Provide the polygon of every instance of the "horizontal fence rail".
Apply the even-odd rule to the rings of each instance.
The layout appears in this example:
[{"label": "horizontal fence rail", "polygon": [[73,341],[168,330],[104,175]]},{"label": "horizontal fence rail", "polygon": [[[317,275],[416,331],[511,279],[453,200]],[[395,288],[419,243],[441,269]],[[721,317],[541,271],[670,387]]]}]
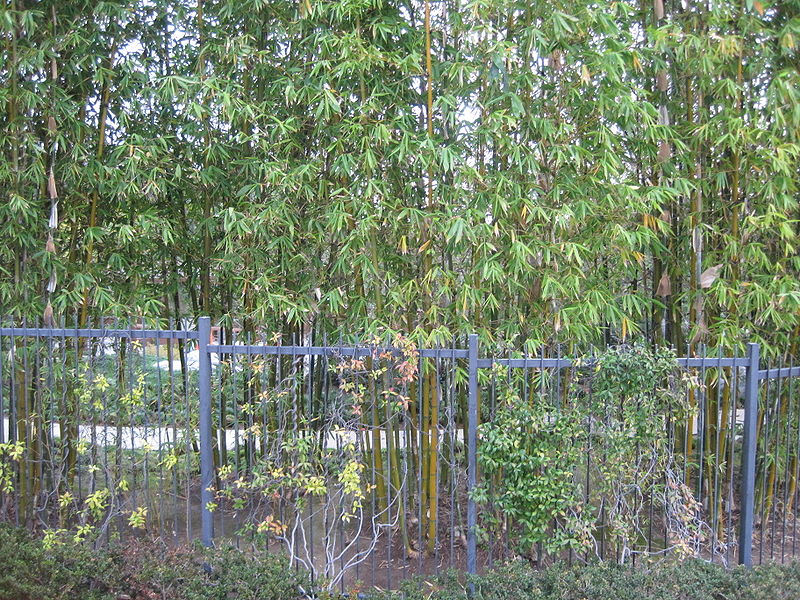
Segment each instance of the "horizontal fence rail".
[{"label": "horizontal fence rail", "polygon": [[199,332],[182,330],[110,329],[93,329],[77,328],[73,329],[65,328],[42,329],[23,327],[0,327],[0,336],[44,338],[106,338],[129,339],[197,339]]},{"label": "horizontal fence rail", "polygon": [[[280,344],[273,338],[220,330],[203,316],[195,329],[107,321],[90,327],[38,327],[0,322],[0,517],[52,536],[69,530],[100,544],[143,533],[181,544],[199,538],[206,544],[229,542],[258,549],[280,548],[318,584],[343,590],[360,582],[391,589],[403,578],[454,568],[475,573],[516,555],[541,565],[556,561],[612,560],[632,564],[671,553],[690,554],[730,565],[796,557],[800,456],[800,398],[794,382],[800,371],[793,363],[761,369],[758,344],[750,344],[746,357],[700,356],[672,359],[671,371],[644,378],[655,391],[626,403],[607,391],[603,356],[511,355],[480,357],[477,335],[460,346],[418,349],[406,339],[366,344]],[[510,505],[518,488],[556,504]],[[628,470],[613,472],[614,461],[627,461]],[[650,414],[638,414],[643,397]],[[647,442],[631,444],[634,433]]]},{"label": "horizontal fence rail", "polygon": [[[400,354],[396,348],[386,347],[341,347],[319,346],[302,346],[238,345],[228,345],[208,344],[207,349],[208,353],[254,356],[339,356],[366,357],[388,353],[395,355]],[[468,350],[450,349],[420,349],[416,352],[422,358],[467,358]]]}]

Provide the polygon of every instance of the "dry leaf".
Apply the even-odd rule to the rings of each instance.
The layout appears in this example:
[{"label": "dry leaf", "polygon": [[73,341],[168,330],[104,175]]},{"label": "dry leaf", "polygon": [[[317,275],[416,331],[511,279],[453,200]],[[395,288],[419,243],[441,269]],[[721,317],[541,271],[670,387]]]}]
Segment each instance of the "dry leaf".
[{"label": "dry leaf", "polygon": [[54,325],[53,312],[53,308],[49,300],[44,310],[43,320],[45,327],[53,327]]},{"label": "dry leaf", "polygon": [[55,118],[53,116],[49,116],[48,119],[48,130],[51,134],[55,134],[57,130],[57,126]]},{"label": "dry leaf", "polygon": [[719,264],[714,266],[707,269],[701,274],[699,283],[701,288],[705,289],[709,288],[718,277],[720,271],[723,265]]},{"label": "dry leaf", "polygon": [[55,250],[56,251],[52,234],[48,234],[48,236],[46,244],[46,252],[51,253],[55,253]]},{"label": "dry leaf", "polygon": [[656,294],[662,297],[671,296],[671,281],[668,272],[665,271],[660,279],[657,290]]},{"label": "dry leaf", "polygon": [[755,0],[754,4],[753,5],[755,9],[758,13],[759,15],[763,15],[764,13],[764,9],[763,4],[759,0]]},{"label": "dry leaf", "polygon": [[657,74],[657,86],[660,91],[666,92],[668,88],[667,74],[665,70],[660,70]]},{"label": "dry leaf", "polygon": [[668,142],[664,140],[662,140],[659,147],[658,156],[658,161],[661,163],[665,162],[670,159],[671,155],[671,151],[670,146]]},{"label": "dry leaf", "polygon": [[660,217],[661,220],[668,224],[671,224],[671,211],[667,209],[664,209],[661,214]]},{"label": "dry leaf", "polygon": [[705,322],[705,318],[703,316],[698,324],[694,334],[691,340],[691,343],[694,344],[702,340],[709,334],[709,330]]},{"label": "dry leaf", "polygon": [[654,0],[654,11],[656,20],[660,20],[663,19],[665,15],[664,11],[664,7],[663,0]]},{"label": "dry leaf", "polygon": [[581,80],[584,84],[588,84],[590,82],[591,78],[590,73],[586,65],[582,65],[581,72]]},{"label": "dry leaf", "polygon": [[704,302],[704,298],[702,294],[698,294],[694,301],[693,306],[696,316],[702,316]]},{"label": "dry leaf", "polygon": [[57,192],[55,179],[53,171],[52,172],[52,168],[49,173],[48,182],[48,190],[49,196],[51,200],[57,198]]},{"label": "dry leaf", "polygon": [[531,288],[531,297],[535,300],[539,300],[541,296],[541,280],[537,278],[534,281]]},{"label": "dry leaf", "polygon": [[550,56],[550,67],[557,71],[561,69],[562,65],[562,59],[560,50],[554,50]]}]

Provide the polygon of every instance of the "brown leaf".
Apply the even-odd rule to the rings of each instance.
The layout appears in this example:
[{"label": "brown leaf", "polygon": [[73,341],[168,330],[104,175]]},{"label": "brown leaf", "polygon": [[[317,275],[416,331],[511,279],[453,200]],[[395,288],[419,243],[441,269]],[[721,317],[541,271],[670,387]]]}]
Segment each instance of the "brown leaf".
[{"label": "brown leaf", "polygon": [[656,295],[663,297],[670,296],[671,294],[671,281],[669,275],[667,271],[665,271],[660,279],[657,290]]},{"label": "brown leaf", "polygon": [[657,86],[660,91],[666,92],[668,88],[667,74],[665,70],[660,70],[657,74]]},{"label": "brown leaf", "polygon": [[53,312],[53,308],[49,300],[44,310],[43,320],[45,327],[53,327],[54,325]]},{"label": "brown leaf", "polygon": [[665,15],[664,11],[664,7],[663,0],[654,0],[654,12],[656,20],[660,20],[663,19]]},{"label": "brown leaf", "polygon": [[581,79],[582,83],[587,84],[591,81],[591,76],[589,71],[586,65],[582,65],[581,72]]},{"label": "brown leaf", "polygon": [[661,214],[660,217],[661,220],[668,224],[671,224],[671,211],[667,209],[664,209]]},{"label": "brown leaf", "polygon": [[55,179],[53,171],[52,172],[52,168],[49,173],[48,182],[48,191],[50,199],[55,199],[58,197],[57,192]]},{"label": "brown leaf", "polygon": [[758,13],[759,15],[763,15],[764,14],[764,10],[763,3],[758,0],[755,0],[755,1],[753,5],[755,9]]},{"label": "brown leaf", "polygon": [[696,315],[702,317],[703,313],[704,302],[704,298],[702,294],[698,294],[694,301],[693,305],[694,309]]},{"label": "brown leaf", "polygon": [[46,252],[51,253],[55,253],[55,250],[56,251],[52,234],[48,234],[48,236],[46,244]]},{"label": "brown leaf", "polygon": [[557,71],[561,69],[562,65],[562,54],[560,50],[553,50],[550,56],[550,65],[552,69]]},{"label": "brown leaf", "polygon": [[703,316],[700,321],[697,325],[695,332],[691,340],[691,344],[695,344],[706,338],[709,333],[709,330],[705,322],[705,317]]},{"label": "brown leaf", "polygon": [[531,298],[534,300],[539,300],[541,296],[541,280],[537,278],[533,282],[531,288]]},{"label": "brown leaf", "polygon": [[658,156],[658,161],[661,163],[665,162],[670,159],[671,155],[671,149],[669,144],[666,140],[662,140],[659,147]]},{"label": "brown leaf", "polygon": [[58,76],[58,70],[57,63],[55,58],[51,58],[51,78],[52,80],[56,80]]},{"label": "brown leaf", "polygon": [[705,289],[709,288],[718,277],[719,273],[722,268],[723,264],[719,264],[714,266],[707,269],[701,274],[699,283],[701,288]]},{"label": "brown leaf", "polygon": [[57,130],[57,126],[55,118],[53,116],[49,116],[48,119],[48,130],[51,134],[55,134]]}]

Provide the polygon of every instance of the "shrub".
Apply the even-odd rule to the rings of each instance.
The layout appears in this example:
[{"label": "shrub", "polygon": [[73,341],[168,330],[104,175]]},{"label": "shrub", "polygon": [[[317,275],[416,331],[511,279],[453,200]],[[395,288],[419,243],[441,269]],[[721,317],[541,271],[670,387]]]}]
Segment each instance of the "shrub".
[{"label": "shrub", "polygon": [[95,552],[83,545],[60,545],[47,549],[41,541],[33,537],[25,530],[0,524],[0,600],[55,600],[63,598],[102,599],[111,598],[105,576],[113,571],[111,558],[106,554]]},{"label": "shrub", "polygon": [[299,580],[283,556],[274,554],[244,552],[228,546],[216,549],[207,549],[200,546],[169,548],[163,544],[156,544],[152,542],[129,543],[125,548],[113,548],[114,562],[120,566],[120,577],[114,588],[134,598],[169,600],[257,600],[265,598],[277,600],[294,600],[299,597]]},{"label": "shrub", "polygon": [[736,580],[743,582],[737,588],[737,594],[731,596],[736,600],[797,600],[800,596],[800,563],[796,562],[788,565],[766,565],[748,570],[738,569],[735,574]]},{"label": "shrub", "polygon": [[239,600],[260,600],[264,599],[283,600],[290,600],[298,598],[299,594],[298,578],[283,555],[247,553],[228,547],[222,550],[206,551],[202,554],[206,559],[204,566],[209,567],[209,574],[205,581],[196,577],[186,589],[186,600],[228,600],[233,597]]},{"label": "shrub", "polygon": [[[303,583],[281,555],[245,552],[233,548],[207,549],[198,546],[171,548],[160,542],[132,540],[109,549],[96,551],[67,540],[60,544],[47,546],[24,530],[0,525],[0,600],[54,600],[79,598],[83,600],[266,600],[298,600]],[[561,564],[542,570],[533,569],[527,561],[518,560],[478,576],[449,572],[427,580],[415,579],[404,582],[399,591],[368,593],[363,597],[376,600],[467,600],[471,587],[473,600],[797,600],[800,596],[800,563],[729,569],[699,560],[671,561],[648,568],[642,566],[633,568],[607,563],[571,567]]]},{"label": "shrub", "polygon": [[83,544],[75,544],[68,538],[47,545],[24,530],[0,525],[0,600],[56,600],[64,598],[87,600],[115,600],[121,597],[154,600],[253,600],[265,598],[272,600],[294,600],[299,597],[299,580],[282,555],[242,552],[230,547],[219,549],[205,549],[198,546],[170,548],[160,542],[127,540],[108,549],[95,551]]},{"label": "shrub", "polygon": [[[684,389],[691,383],[676,365],[674,353],[665,349],[652,349],[637,345],[611,348],[575,370],[576,384],[569,387],[568,397],[536,392],[536,387],[523,384],[527,375],[496,373],[498,407],[493,417],[479,427],[478,461],[483,472],[483,485],[473,490],[473,498],[482,505],[495,507],[481,516],[482,538],[489,541],[501,526],[507,528],[515,553],[534,557],[539,543],[551,554],[569,548],[580,553],[595,552],[601,547],[612,547],[622,563],[630,561],[638,541],[647,535],[652,526],[652,511],[667,525],[667,537],[678,555],[698,554],[708,527],[702,520],[698,504],[684,480],[670,445],[668,422],[684,420],[690,409]],[[602,459],[586,460],[600,448]],[[519,390],[528,388],[528,393],[520,396]],[[601,518],[605,527],[596,528]]]},{"label": "shrub", "polygon": [[800,564],[781,565],[766,565],[749,569],[738,567],[730,570],[701,560],[687,560],[679,562],[667,563],[648,569],[635,569],[610,563],[570,567],[562,564],[536,571],[521,560],[468,580],[451,572],[424,582],[418,579],[406,582],[399,592],[388,592],[376,597],[382,600],[467,600],[469,583],[473,585],[473,600],[797,600],[800,596]]}]

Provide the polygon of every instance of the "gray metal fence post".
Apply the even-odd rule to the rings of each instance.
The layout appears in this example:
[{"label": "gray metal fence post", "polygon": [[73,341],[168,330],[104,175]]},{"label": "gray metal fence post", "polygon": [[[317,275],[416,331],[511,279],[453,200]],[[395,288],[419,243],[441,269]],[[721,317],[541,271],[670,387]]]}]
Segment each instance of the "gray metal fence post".
[{"label": "gray metal fence post", "polygon": [[213,477],[211,383],[211,367],[208,346],[210,338],[210,317],[199,317],[198,322],[199,380],[199,428],[200,450],[201,490],[201,541],[206,546],[211,546],[213,538],[213,515],[209,506],[213,499],[212,489]]},{"label": "gray metal fence post", "polygon": [[739,564],[752,567],[752,547],[754,512],[755,470],[757,443],[756,439],[759,383],[759,369],[760,345],[752,342],[748,347],[748,354],[749,362],[746,376],[744,428],[743,436],[741,497],[740,502],[741,510],[739,538]]},{"label": "gray metal fence post", "polygon": [[468,463],[467,547],[467,572],[473,574],[477,572],[477,562],[476,558],[477,550],[476,530],[477,516],[476,504],[471,495],[477,484],[477,444],[478,398],[478,336],[474,334],[469,336],[468,363],[469,374],[468,385],[468,449],[467,453]]}]

